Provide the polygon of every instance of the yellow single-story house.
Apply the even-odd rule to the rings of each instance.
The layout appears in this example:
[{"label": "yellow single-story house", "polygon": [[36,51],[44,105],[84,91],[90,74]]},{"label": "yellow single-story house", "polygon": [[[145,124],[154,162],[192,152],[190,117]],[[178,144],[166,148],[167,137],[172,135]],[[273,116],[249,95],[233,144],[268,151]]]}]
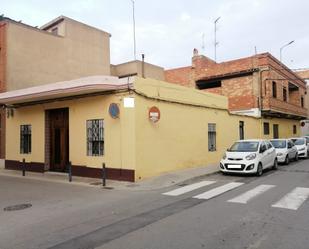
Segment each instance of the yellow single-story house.
[{"label": "yellow single-story house", "polygon": [[43,172],[48,171],[56,171],[65,172],[70,161],[73,175],[91,177],[101,177],[103,163],[105,163],[107,172],[107,178],[129,181],[134,181],[157,175],[161,173],[185,168],[205,165],[218,162],[226,149],[236,140],[243,138],[272,138],[271,130],[265,135],[265,122],[269,125],[279,124],[280,137],[290,137],[299,135],[299,129],[295,130],[299,125],[298,120],[276,119],[264,119],[228,113],[228,101],[225,97],[152,79],[135,77],[121,79],[110,76],[92,76],[89,77],[12,91],[0,94],[0,103],[7,109],[6,126],[6,139],[5,168],[19,170],[23,167],[21,161],[25,158],[27,170]]}]

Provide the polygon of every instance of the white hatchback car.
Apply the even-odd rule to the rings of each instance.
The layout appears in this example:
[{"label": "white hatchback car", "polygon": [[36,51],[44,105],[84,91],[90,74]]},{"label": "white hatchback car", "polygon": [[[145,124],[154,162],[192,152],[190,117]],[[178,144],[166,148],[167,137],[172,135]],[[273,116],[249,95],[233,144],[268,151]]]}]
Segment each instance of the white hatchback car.
[{"label": "white hatchback car", "polygon": [[294,160],[297,161],[298,159],[298,152],[297,148],[294,144],[290,139],[274,139],[270,140],[271,143],[276,150],[277,155],[277,159],[279,163],[284,163],[287,165],[289,164],[290,160]]},{"label": "white hatchback car", "polygon": [[307,143],[306,138],[301,137],[297,137],[295,138],[291,138],[291,139],[297,148],[298,152],[298,157],[301,158],[307,158],[309,154],[308,151]]},{"label": "white hatchback car", "polygon": [[233,173],[256,174],[260,177],[263,173],[263,169],[269,168],[278,169],[277,157],[275,149],[269,141],[257,139],[258,140],[241,140],[234,143],[231,148],[226,151],[220,163],[220,168],[221,172],[226,173]]}]

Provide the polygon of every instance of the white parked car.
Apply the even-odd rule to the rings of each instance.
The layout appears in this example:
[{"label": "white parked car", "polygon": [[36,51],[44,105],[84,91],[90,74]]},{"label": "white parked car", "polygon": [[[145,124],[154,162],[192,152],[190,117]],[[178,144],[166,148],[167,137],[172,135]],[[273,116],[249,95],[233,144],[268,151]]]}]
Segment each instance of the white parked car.
[{"label": "white parked car", "polygon": [[298,157],[301,158],[307,158],[309,154],[308,152],[308,148],[306,138],[302,137],[297,137],[299,138],[295,137],[297,138],[291,138],[291,139],[297,148],[298,152]]},{"label": "white parked car", "polygon": [[306,139],[307,149],[309,152],[309,136],[302,136]]},{"label": "white parked car", "polygon": [[278,169],[277,157],[275,149],[269,141],[265,140],[255,139],[257,140],[241,140],[234,143],[231,148],[226,151],[220,163],[220,168],[221,172],[226,173],[233,173],[256,174],[260,177],[263,173],[264,169],[272,167],[274,169]]},{"label": "white parked car", "polygon": [[277,159],[279,163],[284,163],[287,165],[289,164],[290,160],[294,160],[297,161],[298,159],[298,152],[297,148],[294,144],[290,139],[274,139],[270,140],[271,143],[276,150],[277,155]]}]

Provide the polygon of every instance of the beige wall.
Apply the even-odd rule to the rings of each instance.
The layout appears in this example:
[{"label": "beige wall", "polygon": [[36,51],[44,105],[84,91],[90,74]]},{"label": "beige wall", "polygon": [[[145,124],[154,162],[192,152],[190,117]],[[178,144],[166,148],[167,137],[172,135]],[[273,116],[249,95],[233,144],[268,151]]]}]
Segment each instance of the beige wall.
[{"label": "beige wall", "polygon": [[[101,168],[104,161],[107,167],[112,168],[134,169],[135,165],[135,150],[134,109],[124,108],[122,104],[123,95],[111,95],[109,96],[103,96],[66,101],[55,103],[19,108],[15,110],[13,118],[7,118],[6,147],[7,145],[6,156],[7,160],[21,160],[25,158],[27,162],[37,162],[44,163],[45,153],[44,155],[45,135],[45,110],[59,108],[69,107],[69,141],[70,149],[69,151],[71,164],[97,168]],[[104,149],[105,151],[104,156],[95,157],[87,156],[86,130],[86,121],[92,119],[104,119],[104,132],[105,144]],[[25,154],[20,154],[20,124],[32,124],[32,153],[27,155]],[[112,119],[108,113],[108,108],[110,103],[119,103],[121,119]]]},{"label": "beige wall", "polygon": [[[293,137],[293,124],[297,125],[298,134],[299,136],[299,121],[283,119],[266,119],[270,124],[270,136],[263,136],[263,124],[264,120],[247,116],[231,115],[227,110],[227,97],[206,93],[185,87],[149,79],[136,78],[134,84],[134,92],[131,96],[135,98],[135,108],[124,108],[122,99],[130,93],[92,97],[20,108],[16,109],[13,118],[7,118],[6,160],[20,160],[24,157],[28,161],[44,163],[44,121],[44,110],[69,107],[69,117],[70,159],[73,165],[77,165],[100,168],[104,161],[108,168],[135,169],[135,180],[142,179],[173,170],[218,163],[225,150],[231,146],[234,141],[239,139],[239,121],[244,121],[245,139],[256,138],[273,138],[272,124],[279,124],[279,137]],[[105,154],[101,157],[88,157],[86,149],[86,122],[90,119],[104,119]],[[32,153],[28,155],[21,155],[19,151],[19,129],[21,124],[32,124]],[[208,123],[215,123],[217,135],[217,150],[213,152],[208,152]],[[156,123],[149,122],[148,113],[151,106],[157,106],[161,113],[161,119]],[[120,107],[120,119],[112,119],[108,113],[109,103],[118,103]]]},{"label": "beige wall", "polygon": [[[122,77],[131,75],[135,74],[140,77],[142,77],[142,62],[140,61],[132,61],[130,62],[129,62],[117,65],[111,65],[111,74],[114,76]],[[164,69],[161,67],[150,64],[145,62],[144,65],[144,74],[145,78],[150,78],[160,80],[164,80]]]},{"label": "beige wall", "polygon": [[[149,99],[136,95],[136,130],[136,153],[136,179],[141,179],[174,170],[217,163],[221,158],[225,150],[231,146],[233,142],[239,139],[239,120],[244,122],[245,139],[256,138],[273,138],[272,124],[279,124],[279,133],[280,137],[291,137],[297,135],[293,135],[293,124],[297,125],[298,134],[299,136],[299,123],[297,120],[277,119],[270,119],[266,121],[270,123],[270,136],[264,136],[262,124],[263,120],[256,118],[229,114],[227,110],[219,109],[227,106],[225,97],[214,95],[201,93],[196,90],[180,87],[178,85],[162,83],[155,81],[139,79],[135,84],[136,89],[146,95],[153,98],[155,97],[167,100],[177,101],[182,99],[184,102],[204,106],[200,107],[171,103],[167,101],[160,101]],[[208,123],[215,123],[217,134],[217,152],[208,152]],[[156,123],[152,123],[148,118],[148,111],[152,106],[156,106],[160,109],[161,115],[161,119]],[[216,102],[218,109],[205,108]]]},{"label": "beige wall", "polygon": [[69,19],[65,20],[65,36],[57,36],[44,31],[13,22],[8,22],[7,37],[7,82],[6,80],[7,90],[11,90],[25,88],[31,86],[78,78],[93,75],[110,75],[110,59],[109,34],[90,27]]}]

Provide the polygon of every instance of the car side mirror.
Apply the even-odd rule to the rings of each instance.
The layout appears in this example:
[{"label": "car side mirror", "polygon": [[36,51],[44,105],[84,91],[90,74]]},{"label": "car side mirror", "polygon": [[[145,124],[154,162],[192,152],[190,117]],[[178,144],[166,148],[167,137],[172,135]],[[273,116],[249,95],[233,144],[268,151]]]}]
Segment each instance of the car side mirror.
[{"label": "car side mirror", "polygon": [[261,147],[259,151],[261,154],[265,152],[267,150],[263,147]]}]

